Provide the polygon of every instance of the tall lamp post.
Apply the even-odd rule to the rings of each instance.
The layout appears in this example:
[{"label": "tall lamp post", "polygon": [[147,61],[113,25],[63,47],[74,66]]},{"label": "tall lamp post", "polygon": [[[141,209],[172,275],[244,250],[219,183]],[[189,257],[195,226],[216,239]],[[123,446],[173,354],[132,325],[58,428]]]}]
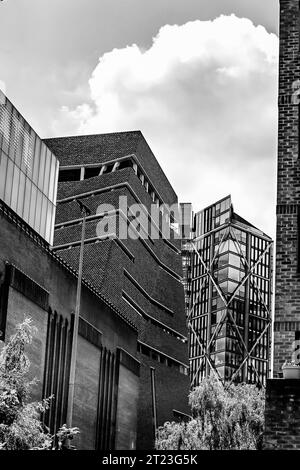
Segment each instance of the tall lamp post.
[{"label": "tall lamp post", "polygon": [[72,427],[73,412],[74,404],[75,376],[76,368],[77,352],[78,338],[79,318],[80,312],[81,296],[82,276],[83,264],[84,244],[85,238],[86,218],[91,212],[89,208],[79,200],[77,198],[76,201],[79,204],[82,217],[82,226],[81,239],[80,252],[78,274],[76,301],[74,320],[72,340],[72,347],[71,358],[70,371],[69,384],[68,397],[67,420],[67,426]]}]

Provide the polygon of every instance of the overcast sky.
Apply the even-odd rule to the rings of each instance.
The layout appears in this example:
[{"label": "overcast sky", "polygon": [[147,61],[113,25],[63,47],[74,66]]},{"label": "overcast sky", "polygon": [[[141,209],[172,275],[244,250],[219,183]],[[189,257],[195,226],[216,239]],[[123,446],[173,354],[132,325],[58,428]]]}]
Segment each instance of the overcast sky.
[{"label": "overcast sky", "polygon": [[0,81],[5,84],[7,95],[39,134],[43,137],[140,129],[143,133],[182,202],[192,201],[195,211],[200,209],[231,192],[236,211],[263,230],[274,236],[275,199],[277,110],[278,1],[272,0],[20,0],[4,0],[0,5]]}]

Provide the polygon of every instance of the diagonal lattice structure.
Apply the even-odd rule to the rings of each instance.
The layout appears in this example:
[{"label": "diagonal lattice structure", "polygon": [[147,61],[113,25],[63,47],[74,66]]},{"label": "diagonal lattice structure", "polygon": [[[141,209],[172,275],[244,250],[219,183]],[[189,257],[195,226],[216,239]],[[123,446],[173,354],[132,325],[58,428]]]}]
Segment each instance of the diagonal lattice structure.
[{"label": "diagonal lattice structure", "polygon": [[191,387],[197,386],[206,375],[213,372],[223,383],[240,382],[255,383],[264,387],[269,370],[271,310],[271,281],[272,240],[260,231],[235,214],[229,197],[196,215],[196,236],[187,243],[190,259],[190,293],[187,311],[187,318],[189,329]]}]

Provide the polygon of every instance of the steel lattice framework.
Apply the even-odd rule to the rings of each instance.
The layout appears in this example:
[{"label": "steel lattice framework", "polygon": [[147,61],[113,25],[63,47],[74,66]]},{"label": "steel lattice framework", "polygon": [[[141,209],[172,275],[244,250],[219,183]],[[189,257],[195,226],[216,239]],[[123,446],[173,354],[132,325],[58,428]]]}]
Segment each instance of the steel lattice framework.
[{"label": "steel lattice framework", "polygon": [[[190,332],[190,366],[192,387],[197,386],[203,377],[213,372],[223,383],[248,382],[264,386],[268,375],[269,365],[271,310],[271,280],[272,240],[265,236],[260,236],[259,231],[254,231],[244,225],[240,228],[230,217],[227,222],[217,229],[213,229],[187,242],[191,263],[191,275],[190,282],[192,286],[189,307],[187,311],[187,320]],[[230,260],[230,256],[240,263],[240,278],[238,282],[224,283],[224,272],[228,280],[232,274],[238,272],[235,267],[230,268],[230,263],[220,266],[220,259],[224,260],[224,256]],[[245,238],[243,244],[237,237],[241,232]],[[213,311],[213,303],[218,306],[216,315]],[[223,277],[220,282],[218,274],[221,270]],[[201,269],[194,270],[198,264]],[[224,290],[224,285],[231,286]],[[216,242],[216,233],[219,237]]]}]

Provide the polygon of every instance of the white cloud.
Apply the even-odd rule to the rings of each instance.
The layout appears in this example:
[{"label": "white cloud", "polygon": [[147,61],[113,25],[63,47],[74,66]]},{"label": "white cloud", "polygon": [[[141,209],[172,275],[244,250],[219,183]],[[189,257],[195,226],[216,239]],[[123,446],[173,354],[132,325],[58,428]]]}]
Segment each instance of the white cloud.
[{"label": "white cloud", "polygon": [[255,27],[250,20],[232,16],[219,16],[215,21],[195,21],[181,25],[167,25],[161,28],[150,49],[144,50],[135,45],[113,50],[101,56],[89,82],[92,104],[84,104],[74,109],[62,108],[53,129],[58,135],[80,133],[99,133],[137,129],[141,130],[182,201],[191,201],[197,210],[231,192],[238,213],[266,231],[273,231],[276,148],[276,130],[277,112],[276,108],[278,39],[274,34],[270,34],[261,26]]}]

